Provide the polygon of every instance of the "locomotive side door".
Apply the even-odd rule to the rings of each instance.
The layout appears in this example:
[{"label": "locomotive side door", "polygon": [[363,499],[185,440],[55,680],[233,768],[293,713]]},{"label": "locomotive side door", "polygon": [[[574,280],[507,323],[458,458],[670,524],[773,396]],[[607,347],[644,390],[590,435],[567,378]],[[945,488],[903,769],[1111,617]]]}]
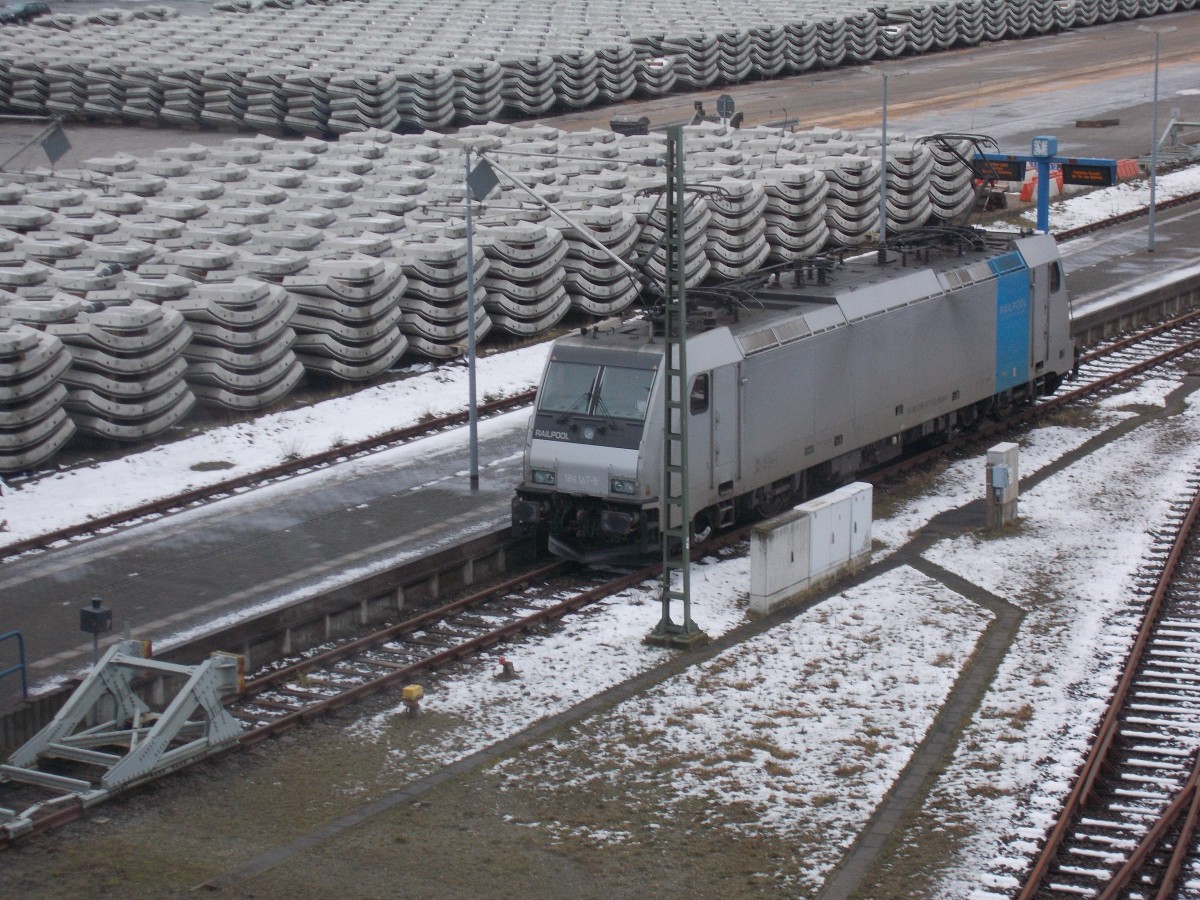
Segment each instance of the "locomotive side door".
[{"label": "locomotive side door", "polygon": [[713,370],[712,410],[713,448],[713,483],[721,494],[733,489],[733,483],[739,474],[740,436],[740,403],[739,378],[740,366],[735,364]]}]

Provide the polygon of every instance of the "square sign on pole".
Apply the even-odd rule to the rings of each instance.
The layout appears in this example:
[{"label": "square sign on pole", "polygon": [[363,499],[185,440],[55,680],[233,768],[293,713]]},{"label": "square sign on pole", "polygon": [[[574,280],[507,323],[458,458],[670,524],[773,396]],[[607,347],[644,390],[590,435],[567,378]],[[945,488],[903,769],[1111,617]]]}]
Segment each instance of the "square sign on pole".
[{"label": "square sign on pole", "polygon": [[493,168],[486,159],[481,159],[479,163],[471,170],[467,178],[467,184],[473,198],[478,201],[483,201],[499,184],[499,180]]},{"label": "square sign on pole", "polygon": [[61,125],[55,125],[53,131],[42,141],[41,145],[49,160],[52,165],[56,164],[72,147]]}]

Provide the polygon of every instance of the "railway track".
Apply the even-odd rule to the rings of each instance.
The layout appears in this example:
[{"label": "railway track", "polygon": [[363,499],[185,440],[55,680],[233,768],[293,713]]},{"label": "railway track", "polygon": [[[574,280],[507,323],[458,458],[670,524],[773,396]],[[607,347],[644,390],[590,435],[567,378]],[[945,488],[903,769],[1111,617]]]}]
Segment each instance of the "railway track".
[{"label": "railway track", "polygon": [[[511,640],[524,633],[572,613],[654,573],[646,569],[629,576],[606,578],[580,572],[566,561],[558,560],[525,570],[499,584],[329,648],[277,664],[247,681],[243,693],[229,699],[227,707],[244,725],[241,744],[253,744],[336,709]],[[563,579],[569,572],[575,575],[570,583]],[[579,581],[590,584],[579,591]]]},{"label": "railway track", "polygon": [[[0,563],[27,553],[43,551],[60,542],[82,540],[101,533],[137,525],[299,475],[328,468],[361,456],[420,439],[443,430],[463,425],[468,421],[469,412],[461,411],[385,432],[373,437],[340,445],[318,453],[285,461],[271,467],[191,490],[50,532],[26,540],[11,543],[0,549]],[[477,412],[481,418],[496,415],[531,404],[535,392],[531,390],[478,405]]]},{"label": "railway track", "polygon": [[[1139,219],[1148,215],[1150,207],[1143,207],[1104,219],[1099,221],[1054,233],[1055,238],[1059,243],[1101,231],[1107,228]],[[1193,192],[1167,200],[1156,201],[1155,206],[1156,211],[1163,211],[1185,206],[1192,203],[1200,202],[1200,192]],[[1159,175],[1164,171],[1160,168]]]},{"label": "railway track", "polygon": [[1138,631],[1121,677],[1078,778],[1029,875],[1020,896],[1024,900],[1055,897],[1172,897],[1185,870],[1200,874],[1200,863],[1194,850],[1194,828],[1200,808],[1200,739],[1200,518],[1200,474],[1190,481],[1191,497],[1177,502],[1173,510],[1175,521],[1157,535],[1152,556],[1158,569],[1148,578]]},{"label": "railway track", "polygon": [[[412,680],[520,638],[659,574],[659,563],[615,574],[585,569],[562,559],[528,567],[502,582],[366,634],[276,662],[246,680],[243,689],[222,699],[223,704],[242,726],[238,744],[245,748]],[[84,814],[85,803],[57,794],[47,799],[32,785],[0,781],[0,807],[21,811],[21,828],[0,827],[0,848],[73,822]],[[750,525],[706,542],[693,556],[708,554],[746,539]],[[87,765],[67,763],[53,774],[87,780]],[[109,800],[153,779],[145,779],[111,794]],[[99,801],[90,797],[87,807]]]},{"label": "railway track", "polygon": [[[658,574],[658,564],[609,578],[557,561],[525,569],[498,584],[364,635],[282,660],[251,676],[240,693],[226,699],[226,706],[242,726],[239,743],[248,746],[377,693],[412,681],[469,656],[495,648]],[[1200,310],[1109,343],[1080,357],[1080,374],[1087,381],[1033,406],[1015,410],[1007,417],[928,453],[873,473],[872,482],[896,477],[959,445],[1020,424],[1022,420],[1068,405],[1096,392],[1112,389],[1124,381],[1200,347]],[[82,815],[83,805],[54,802],[23,837],[55,828]],[[725,533],[696,547],[696,553],[708,553],[745,539],[750,526]],[[3,804],[17,809],[29,798],[1,799]],[[0,847],[14,839],[0,832]]]}]

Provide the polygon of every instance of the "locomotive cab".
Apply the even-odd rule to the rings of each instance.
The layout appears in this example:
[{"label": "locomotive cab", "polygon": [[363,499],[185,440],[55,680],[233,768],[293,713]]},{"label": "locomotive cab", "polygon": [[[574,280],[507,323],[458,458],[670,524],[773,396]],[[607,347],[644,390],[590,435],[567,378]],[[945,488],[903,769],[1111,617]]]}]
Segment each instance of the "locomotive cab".
[{"label": "locomotive cab", "polygon": [[[658,539],[657,518],[646,509],[656,498],[641,467],[643,459],[656,459],[643,454],[643,440],[653,420],[654,400],[662,358],[661,345],[648,347],[631,339],[628,349],[597,344],[594,331],[591,335],[560,339],[552,346],[528,429],[523,477],[512,503],[512,523],[518,534],[545,530],[552,552],[565,557],[592,561],[622,558],[651,551]],[[642,336],[638,327],[630,327],[631,337]]]}]

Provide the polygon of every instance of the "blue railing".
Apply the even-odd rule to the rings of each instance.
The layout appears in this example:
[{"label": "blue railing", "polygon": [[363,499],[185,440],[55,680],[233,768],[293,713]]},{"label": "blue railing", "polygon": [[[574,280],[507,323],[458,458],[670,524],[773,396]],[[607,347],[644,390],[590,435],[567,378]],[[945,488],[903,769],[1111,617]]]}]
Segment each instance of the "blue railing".
[{"label": "blue railing", "polygon": [[28,700],[28,694],[25,657],[23,638],[19,631],[10,631],[0,635],[0,643],[11,638],[15,638],[18,645],[18,663],[7,668],[0,669],[0,678],[19,671],[21,675],[22,696],[23,700]]}]

